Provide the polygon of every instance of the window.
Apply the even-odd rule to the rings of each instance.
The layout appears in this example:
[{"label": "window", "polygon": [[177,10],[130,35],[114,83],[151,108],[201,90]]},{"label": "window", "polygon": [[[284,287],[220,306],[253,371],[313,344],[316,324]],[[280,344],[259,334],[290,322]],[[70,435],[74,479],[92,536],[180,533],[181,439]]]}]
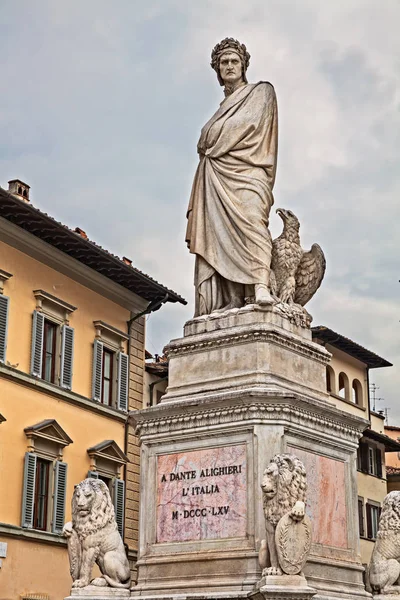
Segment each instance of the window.
[{"label": "window", "polygon": [[126,334],[100,321],[95,321],[96,333],[93,348],[92,391],[92,399],[107,405],[124,411],[128,411],[128,399],[129,387],[128,383],[129,369],[129,357],[124,351],[124,345],[128,337]]},{"label": "window", "polygon": [[338,395],[344,399],[348,400],[350,399],[349,386],[349,381],[347,376],[345,373],[341,372],[339,375],[339,381],[338,379],[339,388]]},{"label": "window", "polygon": [[326,368],[326,375],[327,391],[331,393],[335,393],[335,375],[334,371],[332,367],[328,365]]},{"label": "window", "polygon": [[357,453],[357,469],[364,473],[382,478],[382,451],[376,446],[368,443],[364,441],[360,441],[359,446]]},{"label": "window", "polygon": [[381,510],[379,505],[372,504],[368,501],[366,505],[367,525],[367,537],[370,539],[376,539],[379,527],[379,519]]},{"label": "window", "polygon": [[57,325],[46,319],[44,319],[43,334],[42,368],[41,377],[48,382],[55,383],[55,373],[56,351],[56,345],[58,329]]},{"label": "window", "polygon": [[25,455],[23,486],[21,526],[25,528],[29,528],[61,534],[63,528],[65,517],[66,485],[67,479],[67,464],[62,462],[63,448],[73,442],[54,419],[49,419],[26,428],[24,431],[28,439],[28,451]]},{"label": "window", "polygon": [[[57,461],[53,463],[43,460],[34,453],[28,452],[25,456],[22,511],[22,527],[43,530],[61,534],[65,518],[67,464],[63,462]],[[52,499],[52,514],[49,515],[49,503]],[[50,479],[52,479],[52,485],[53,493],[51,496],[50,487]],[[51,517],[51,523],[49,523],[49,516]]]},{"label": "window", "polygon": [[31,358],[31,374],[51,383],[58,384],[62,387],[68,389],[72,388],[74,329],[69,326],[68,316],[76,308],[41,290],[35,290],[34,294],[37,301],[37,308],[33,314]]},{"label": "window", "polygon": [[33,526],[34,529],[45,530],[47,529],[47,519],[49,487],[49,483],[50,463],[44,459],[37,458],[36,463],[36,472],[35,477],[36,481],[34,497],[34,503]]},{"label": "window", "polygon": [[358,406],[363,406],[363,393],[362,386],[359,380],[355,379],[354,378],[352,385],[352,402]]},{"label": "window", "polygon": [[364,515],[364,501],[362,498],[358,498],[358,507],[359,527],[359,533],[360,537],[365,537]]},{"label": "window", "polygon": [[102,381],[102,391],[100,401],[104,404],[111,406],[112,402],[113,393],[113,375],[114,353],[107,348],[103,348]]}]

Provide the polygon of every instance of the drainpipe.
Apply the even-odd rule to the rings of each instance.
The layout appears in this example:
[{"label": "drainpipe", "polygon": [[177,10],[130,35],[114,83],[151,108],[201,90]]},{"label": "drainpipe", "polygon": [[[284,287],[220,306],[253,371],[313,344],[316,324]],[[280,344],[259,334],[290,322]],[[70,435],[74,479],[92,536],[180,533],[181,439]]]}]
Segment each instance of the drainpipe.
[{"label": "drainpipe", "polygon": [[[127,322],[128,336],[128,355],[130,358],[130,345],[131,347],[130,332],[132,323],[137,320],[144,315],[149,314],[158,310],[164,303],[168,301],[169,297],[169,293],[165,293],[167,294],[161,300],[151,301],[144,310],[139,313],[135,315]],[[128,421],[129,417],[127,417],[125,424],[125,430],[124,451],[127,455],[128,437]],[[126,482],[126,468],[125,470],[125,484]]]},{"label": "drainpipe", "polygon": [[[128,346],[129,366],[130,364],[130,351],[131,347],[130,332],[132,323],[144,315],[149,314],[158,310],[163,304],[167,302],[169,298],[169,294],[167,293],[161,300],[151,301],[149,303],[145,309],[132,317],[127,321],[128,339]],[[129,415],[128,415],[125,422],[124,443],[124,452],[127,456],[128,448]],[[124,476],[125,488],[126,490],[127,478],[127,470],[125,465]],[[128,393],[128,414],[129,412],[129,391]]]}]

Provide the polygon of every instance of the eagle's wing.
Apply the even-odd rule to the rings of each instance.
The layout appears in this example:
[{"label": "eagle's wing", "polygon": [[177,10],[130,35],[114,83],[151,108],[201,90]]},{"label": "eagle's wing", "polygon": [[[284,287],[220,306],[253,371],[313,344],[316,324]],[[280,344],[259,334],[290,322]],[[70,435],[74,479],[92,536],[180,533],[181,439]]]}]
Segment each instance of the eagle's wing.
[{"label": "eagle's wing", "polygon": [[326,267],[326,262],[324,254],[318,243],[313,245],[310,251],[304,253],[296,272],[296,288],[294,298],[294,302],[303,306],[311,299],[320,286],[324,276]]}]

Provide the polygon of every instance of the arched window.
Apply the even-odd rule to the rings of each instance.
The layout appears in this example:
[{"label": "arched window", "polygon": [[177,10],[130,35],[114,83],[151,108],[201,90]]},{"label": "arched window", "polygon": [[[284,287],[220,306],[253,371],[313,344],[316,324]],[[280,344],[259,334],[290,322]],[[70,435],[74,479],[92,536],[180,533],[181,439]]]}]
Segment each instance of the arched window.
[{"label": "arched window", "polygon": [[354,378],[352,385],[352,402],[358,406],[363,406],[363,393],[362,386],[359,380],[355,379]]},{"label": "arched window", "polygon": [[335,393],[335,373],[332,367],[328,365],[326,368],[326,377],[327,391],[331,393]]},{"label": "arched window", "polygon": [[339,388],[338,395],[343,398],[347,400],[350,400],[350,395],[349,380],[347,376],[343,371],[339,375]]}]

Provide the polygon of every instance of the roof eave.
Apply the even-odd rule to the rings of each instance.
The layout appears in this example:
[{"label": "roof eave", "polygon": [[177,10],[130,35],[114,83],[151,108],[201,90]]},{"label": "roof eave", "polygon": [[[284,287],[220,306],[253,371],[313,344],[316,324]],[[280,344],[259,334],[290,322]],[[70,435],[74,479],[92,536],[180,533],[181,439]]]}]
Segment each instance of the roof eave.
[{"label": "roof eave", "polygon": [[[187,304],[186,300],[175,292],[160,284],[136,268],[126,264],[120,259],[105,250],[90,240],[83,238],[82,236],[30,204],[16,197],[0,187],[0,199],[7,201],[7,208],[13,207],[15,211],[14,218],[10,218],[10,212],[7,212],[0,201],[0,217],[11,222],[53,246],[57,248],[64,239],[71,242],[70,253],[60,246],[59,250],[94,269],[92,264],[85,262],[89,254],[103,260],[103,273],[100,268],[95,270],[129,290],[150,301],[159,300],[163,303],[167,302]],[[42,224],[54,234],[53,242],[31,231],[21,220],[21,215],[30,215],[34,221]],[[120,277],[112,276],[106,272],[111,271],[119,273]],[[145,292],[134,290],[135,286],[139,288],[143,286]]]}]

